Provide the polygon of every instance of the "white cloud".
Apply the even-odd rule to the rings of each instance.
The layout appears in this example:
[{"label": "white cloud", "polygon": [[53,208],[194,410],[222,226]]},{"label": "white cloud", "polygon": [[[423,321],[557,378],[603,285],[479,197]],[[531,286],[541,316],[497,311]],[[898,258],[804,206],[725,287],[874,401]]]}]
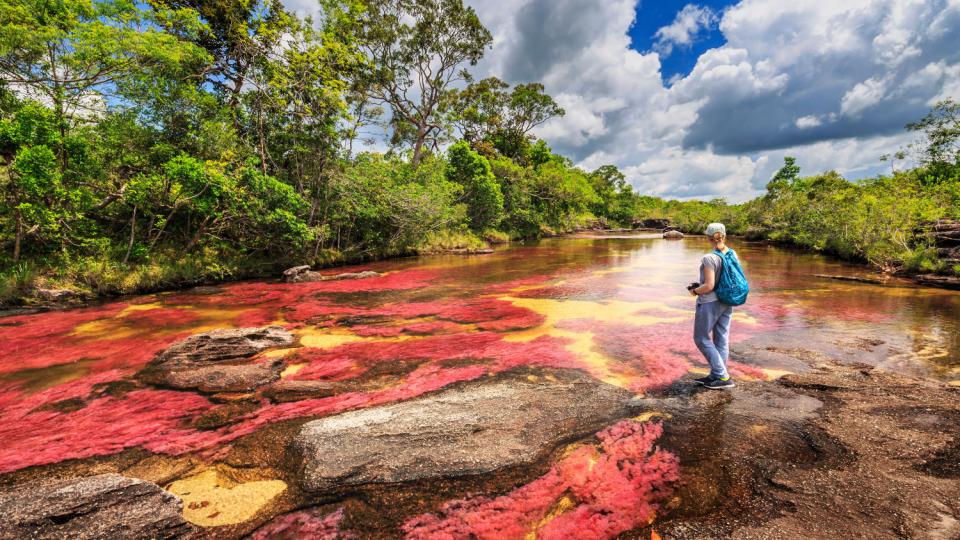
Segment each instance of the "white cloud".
[{"label": "white cloud", "polygon": [[708,7],[701,7],[694,4],[688,4],[678,13],[672,23],[657,30],[654,36],[656,40],[654,45],[654,49],[665,56],[669,56],[675,46],[690,46],[698,35],[703,31],[708,29],[719,21],[716,13]]},{"label": "white cloud", "polygon": [[808,115],[796,119],[795,125],[801,129],[806,129],[815,127],[819,126],[823,123],[821,117],[814,115]]},{"label": "white cloud", "polygon": [[866,110],[880,103],[884,98],[886,94],[887,80],[875,78],[871,78],[856,85],[844,95],[841,101],[841,113],[847,116],[858,117]]},{"label": "white cloud", "polygon": [[[467,0],[494,36],[494,46],[473,70],[477,77],[496,75],[511,83],[540,81],[568,113],[537,128],[536,134],[586,169],[615,163],[639,191],[668,197],[725,197],[736,203],[759,194],[786,154],[796,157],[805,175],[835,169],[852,178],[890,169],[879,158],[912,140],[904,125],[923,116],[935,101],[960,94],[960,0],[847,0],[838,3],[819,0],[743,0],[709,21],[695,4],[686,7],[652,39],[670,47],[688,46],[707,25],[718,24],[727,44],[703,53],[692,72],[664,86],[660,72],[660,54],[655,50],[646,54],[632,49],[629,34],[638,0]],[[306,6],[308,0],[284,0]]]}]

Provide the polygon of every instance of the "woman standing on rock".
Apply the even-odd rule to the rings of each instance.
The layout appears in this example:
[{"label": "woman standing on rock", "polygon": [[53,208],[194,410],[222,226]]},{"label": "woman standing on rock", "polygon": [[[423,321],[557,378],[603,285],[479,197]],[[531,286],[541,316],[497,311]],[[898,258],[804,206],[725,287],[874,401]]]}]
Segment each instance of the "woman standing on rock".
[{"label": "woman standing on rock", "polygon": [[696,382],[710,389],[721,389],[732,388],[734,384],[729,375],[726,365],[729,355],[729,333],[733,307],[720,301],[715,290],[722,267],[724,258],[731,256],[736,260],[736,253],[725,245],[726,234],[724,225],[720,223],[710,223],[705,232],[714,250],[702,257],[699,269],[700,281],[689,286],[690,294],[697,297],[694,331],[694,340],[697,347],[707,360],[710,366],[710,372],[708,376],[696,379]]}]

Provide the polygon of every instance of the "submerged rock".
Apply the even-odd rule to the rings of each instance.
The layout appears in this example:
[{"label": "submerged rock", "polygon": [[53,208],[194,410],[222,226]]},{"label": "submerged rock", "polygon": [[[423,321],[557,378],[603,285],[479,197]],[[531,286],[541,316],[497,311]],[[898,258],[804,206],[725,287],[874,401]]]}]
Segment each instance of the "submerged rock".
[{"label": "submerged rock", "polygon": [[361,279],[375,277],[379,277],[383,274],[373,271],[351,272],[329,275],[327,275],[312,271],[308,265],[289,268],[283,272],[284,281],[291,283],[325,281],[332,281],[350,279]]},{"label": "submerged rock", "polygon": [[960,290],[960,276],[939,275],[933,274],[923,274],[915,276],[915,280],[922,285],[937,287],[951,289]]},{"label": "submerged rock", "polygon": [[294,448],[301,461],[301,479],[306,490],[317,492],[370,483],[389,483],[485,473],[512,466],[533,463],[561,444],[595,432],[614,420],[628,415],[631,392],[596,380],[579,372],[557,371],[550,378],[533,381],[516,374],[508,374],[447,389],[435,394],[399,403],[344,413],[305,424],[294,441]]},{"label": "submerged rock", "polygon": [[244,328],[228,330],[220,330],[194,335],[173,345],[162,352],[138,375],[140,379],[150,383],[180,389],[195,389],[205,392],[241,392],[250,390],[278,379],[283,368],[283,361],[277,360],[255,363],[248,363],[250,357],[268,348],[290,346],[294,340],[293,335],[278,325],[260,328]]},{"label": "submerged rock", "polygon": [[24,487],[12,492],[0,493],[0,539],[29,538],[113,539],[142,538],[168,539],[186,537],[195,529],[183,519],[181,500],[155,484],[115,474],[103,474],[91,477],[57,481]]},{"label": "submerged rock", "polygon": [[312,380],[282,380],[273,383],[263,391],[263,395],[275,402],[288,402],[328,397],[343,393],[350,390],[350,385],[339,382]]}]

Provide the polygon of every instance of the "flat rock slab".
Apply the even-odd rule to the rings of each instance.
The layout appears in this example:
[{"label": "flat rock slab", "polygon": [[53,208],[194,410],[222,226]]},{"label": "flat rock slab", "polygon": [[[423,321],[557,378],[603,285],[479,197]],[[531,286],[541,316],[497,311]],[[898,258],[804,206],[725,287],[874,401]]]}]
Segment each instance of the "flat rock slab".
[{"label": "flat rock slab", "polygon": [[512,466],[533,463],[561,444],[594,433],[615,420],[629,415],[631,392],[596,380],[577,371],[555,371],[548,377],[503,374],[493,378],[468,383],[427,396],[399,403],[344,413],[305,424],[293,442],[295,451],[301,460],[301,477],[304,488],[314,493],[363,484],[404,482],[441,477],[452,477],[485,473]]},{"label": "flat rock slab", "polygon": [[287,269],[283,273],[284,282],[293,283],[342,280],[351,279],[362,279],[382,276],[382,274],[374,271],[351,272],[336,274],[323,274],[310,270],[310,266],[304,265]]},{"label": "flat rock slab", "polygon": [[63,539],[113,539],[142,538],[169,539],[185,537],[194,532],[194,528],[183,519],[181,500],[155,484],[115,474],[104,474],[95,476],[20,487],[15,491],[0,493],[0,539]]},{"label": "flat rock slab", "polygon": [[171,346],[162,352],[139,374],[139,378],[150,383],[180,389],[195,389],[205,392],[239,392],[248,391],[279,378],[283,365],[283,361],[250,362],[250,357],[269,348],[290,346],[294,341],[293,335],[278,325],[259,328],[244,328],[225,330],[218,330],[191,336]]}]

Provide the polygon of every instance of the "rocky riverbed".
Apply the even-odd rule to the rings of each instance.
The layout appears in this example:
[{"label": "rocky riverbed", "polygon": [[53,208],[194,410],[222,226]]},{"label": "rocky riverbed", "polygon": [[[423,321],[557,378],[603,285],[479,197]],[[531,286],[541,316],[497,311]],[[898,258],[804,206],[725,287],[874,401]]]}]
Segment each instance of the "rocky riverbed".
[{"label": "rocky riverbed", "polygon": [[[603,508],[613,523],[600,530],[632,538],[649,538],[652,531],[664,538],[837,538],[956,538],[960,533],[960,388],[833,358],[812,347],[789,353],[804,370],[772,381],[740,381],[732,392],[708,391],[684,379],[642,398],[573,370],[516,369],[482,380],[463,383],[415,399],[314,420],[302,419],[273,425],[239,440],[226,455],[171,457],[132,448],[115,455],[30,468],[3,475],[0,505],[0,538],[117,537],[295,537],[312,533],[346,537],[434,537],[443,534],[515,535],[548,530],[549,522]],[[651,444],[632,454],[616,457],[614,471],[635,465],[643,480],[632,487],[580,479],[569,485],[582,455],[590,465],[617,451],[604,427],[618,425]],[[616,496],[639,499],[620,507],[602,500],[606,491],[617,491]],[[640,521],[616,514],[627,510],[647,512]],[[655,451],[670,457],[655,468]],[[659,441],[643,430],[660,430]],[[219,337],[236,341],[237,332]],[[170,348],[183,354],[185,344]],[[739,351],[750,355],[748,342]]]},{"label": "rocky riverbed", "polygon": [[245,282],[59,312],[14,315],[0,320],[0,339],[9,346],[0,369],[0,538],[183,538],[652,538],[847,538],[955,538],[958,533],[958,413],[956,292],[850,280],[852,269],[805,259],[755,247],[741,248],[757,293],[735,314],[732,368],[738,386],[727,393],[703,389],[692,382],[705,368],[690,340],[691,308],[683,287],[700,252],[682,240],[622,238],[556,241],[540,248],[515,248],[478,258],[450,257],[437,264],[382,264],[351,269],[349,277],[291,282]]}]

